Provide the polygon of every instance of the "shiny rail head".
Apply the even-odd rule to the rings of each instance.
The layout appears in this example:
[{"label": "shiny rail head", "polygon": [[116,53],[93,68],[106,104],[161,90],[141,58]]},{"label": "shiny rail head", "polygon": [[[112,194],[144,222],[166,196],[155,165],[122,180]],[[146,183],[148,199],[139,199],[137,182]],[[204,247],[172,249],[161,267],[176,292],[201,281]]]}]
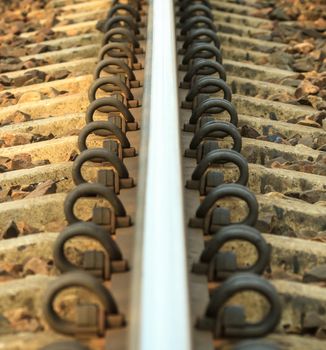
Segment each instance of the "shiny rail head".
[{"label": "shiny rail head", "polygon": [[136,305],[138,318],[131,321],[133,326],[129,348],[138,350],[171,349],[178,343],[178,349],[188,350],[192,348],[190,330],[190,319],[185,242],[185,222],[183,208],[183,191],[181,167],[180,129],[178,107],[176,47],[174,1],[153,0],[150,4],[150,25],[148,29],[148,46],[146,52],[149,58],[146,64],[145,71],[144,95],[147,99],[143,104],[143,116],[149,128],[143,128],[143,137],[146,141],[141,153],[146,183],[139,183],[139,191],[143,191],[138,206],[143,207],[138,215],[137,239],[140,243],[136,261],[141,268],[134,275],[139,277],[138,285],[133,288],[134,294],[132,305]]}]

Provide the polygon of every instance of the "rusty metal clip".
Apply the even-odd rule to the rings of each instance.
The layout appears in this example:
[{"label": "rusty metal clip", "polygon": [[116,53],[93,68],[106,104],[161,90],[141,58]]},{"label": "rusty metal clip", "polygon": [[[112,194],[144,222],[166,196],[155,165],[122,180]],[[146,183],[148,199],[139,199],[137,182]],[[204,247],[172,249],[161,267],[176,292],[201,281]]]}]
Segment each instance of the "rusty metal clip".
[{"label": "rusty metal clip", "polygon": [[200,118],[207,114],[212,114],[212,108],[215,115],[221,112],[216,112],[216,109],[220,111],[225,111],[229,114],[230,118],[230,123],[236,126],[238,125],[238,115],[236,109],[232,103],[226,100],[217,98],[209,98],[199,103],[193,111],[189,120],[189,124],[184,124],[184,130],[193,132],[196,128],[196,124]]},{"label": "rusty metal clip", "polygon": [[206,59],[194,59],[192,64],[191,64],[187,73],[185,74],[183,82],[180,83],[180,87],[184,89],[188,89],[191,87],[191,83],[194,77],[198,75],[212,75],[218,72],[220,79],[226,81],[226,75],[225,68],[219,63],[218,62]]},{"label": "rusty metal clip", "polygon": [[[97,277],[106,280],[110,280],[112,272],[121,272],[127,270],[128,264],[123,258],[122,254],[117,244],[107,232],[105,229],[93,223],[86,222],[82,223],[77,223],[69,226],[62,232],[58,236],[53,249],[54,262],[57,268],[62,272],[70,272],[83,269]],[[104,252],[100,251],[89,251],[84,252],[84,262],[83,266],[79,266],[75,265],[69,261],[64,252],[65,244],[72,239],[78,237],[86,237],[92,240],[99,242],[104,250]],[[93,259],[89,262],[86,258],[91,256]],[[95,258],[99,256],[99,260]],[[125,269],[121,269],[124,265]]]},{"label": "rusty metal clip", "polygon": [[[255,226],[258,218],[258,203],[255,195],[242,185],[232,183],[234,184],[223,184],[210,191],[199,206],[196,212],[196,217],[191,219],[189,225],[196,228],[203,228],[205,234],[215,233],[221,226],[226,226],[232,223],[220,216],[220,210],[216,206],[216,202],[220,199],[228,197],[235,197],[244,200],[248,207],[248,213],[246,217],[238,223],[251,226]],[[224,222],[220,222],[222,218]],[[214,216],[214,210],[216,211],[215,214]]]},{"label": "rusty metal clip", "polygon": [[210,18],[203,16],[195,16],[191,18],[190,18],[183,24],[181,28],[180,35],[177,40],[182,40],[182,41],[186,39],[185,36],[191,30],[201,28],[203,27],[211,29],[213,32],[217,32],[217,29],[214,23]]},{"label": "rusty metal clip", "polygon": [[218,144],[218,140],[226,137],[231,136],[233,140],[233,145],[232,149],[240,154],[242,147],[242,138],[237,128],[231,123],[217,120],[213,120],[207,122],[200,127],[195,133],[191,141],[189,148],[185,152],[185,156],[190,157],[196,157],[198,163],[202,160],[205,155],[205,148],[204,144],[208,142],[215,142],[215,149],[219,148]]},{"label": "rusty metal clip", "polygon": [[[106,137],[105,141],[106,140],[110,140],[116,142],[118,146],[118,150],[117,153],[120,159],[127,157],[132,157],[136,155],[135,148],[131,147],[130,143],[125,133],[122,132],[116,125],[111,123],[107,121],[96,121],[88,124],[81,130],[78,136],[78,146],[80,153],[88,149],[87,144],[87,139],[90,134],[94,132],[96,135]],[[104,140],[103,149],[106,146]]]},{"label": "rusty metal clip", "polygon": [[215,93],[221,90],[223,90],[224,94],[223,100],[224,99],[230,102],[231,102],[232,97],[232,93],[230,88],[226,83],[225,81],[216,77],[212,77],[206,76],[204,77],[200,77],[196,78],[193,85],[192,85],[190,90],[186,97],[186,101],[193,101],[196,96],[201,93]]},{"label": "rusty metal clip", "polygon": [[102,47],[110,42],[128,42],[133,48],[136,54],[144,53],[142,49],[140,49],[140,45],[134,32],[133,33],[130,29],[121,27],[116,27],[118,28],[113,28],[107,31],[104,36],[102,42]]},{"label": "rusty metal clip", "polygon": [[98,55],[98,60],[100,61],[104,59],[106,55],[110,57],[117,58],[124,58],[128,59],[129,64],[128,65],[134,69],[141,69],[141,65],[138,62],[138,60],[135,54],[131,48],[127,45],[124,43],[112,42],[103,46],[100,51]]},{"label": "rusty metal clip", "polygon": [[[224,80],[214,77],[205,76],[203,77],[196,77],[192,83],[191,88],[189,92],[186,96],[185,101],[182,102],[182,108],[187,108],[192,109],[196,108],[197,105],[194,100],[199,94],[206,93],[210,94],[215,93],[222,90],[224,94],[223,99],[231,102],[232,98],[232,92],[230,88]],[[216,108],[215,112],[220,113],[218,112],[224,111],[220,108]],[[208,96],[206,99],[210,98]]]},{"label": "rusty metal clip", "polygon": [[218,37],[214,31],[208,28],[198,28],[200,29],[196,29],[189,31],[184,42],[182,49],[179,50],[179,54],[184,54],[188,48],[190,46],[195,43],[205,42],[206,43],[213,43],[213,45],[219,49],[221,45],[219,40]]},{"label": "rusty metal clip", "polygon": [[[43,310],[44,316],[51,328],[60,333],[88,338],[96,335],[103,336],[107,328],[114,327],[122,327],[125,323],[123,315],[119,314],[118,308],[114,299],[109,290],[104,287],[99,280],[87,273],[83,272],[71,272],[60,276],[50,285],[44,297]],[[77,309],[76,322],[69,321],[60,317],[54,308],[54,303],[58,295],[63,291],[74,287],[88,290],[98,298],[99,303],[95,304],[78,304]]]},{"label": "rusty metal clip", "polygon": [[66,219],[69,224],[78,223],[83,221],[77,217],[74,212],[74,207],[78,199],[85,197],[87,198],[91,197],[95,198],[97,197],[101,197],[108,201],[113,212],[112,220],[116,220],[116,222],[112,223],[112,232],[114,232],[116,226],[119,227],[126,227],[130,226],[130,217],[126,215],[125,209],[122,203],[112,189],[98,183],[83,183],[78,186],[68,193],[64,203],[64,211]]},{"label": "rusty metal clip", "polygon": [[107,15],[107,17],[108,19],[118,15],[118,12],[121,11],[129,13],[129,17],[130,16],[136,20],[138,22],[142,21],[141,20],[141,17],[137,9],[132,6],[128,4],[123,4],[119,3],[111,7]]},{"label": "rusty metal clip", "polygon": [[[137,80],[133,71],[123,59],[108,58],[101,60],[96,66],[94,72],[94,80],[100,78],[101,74],[103,70],[107,73],[110,74],[124,74],[124,76],[128,79],[128,83],[130,88],[136,88],[140,87],[140,82]],[[113,67],[117,67],[115,69],[111,68]]]},{"label": "rusty metal clip", "polygon": [[[220,229],[207,243],[205,248],[200,257],[199,263],[193,264],[193,272],[201,273],[204,272],[208,274],[209,281],[218,281],[226,278],[237,272],[249,272],[261,275],[268,265],[270,260],[271,249],[259,231],[252,227],[244,225],[240,225],[234,224]],[[225,243],[237,240],[248,242],[256,248],[258,258],[252,265],[243,267],[238,267],[236,253],[240,248],[235,251],[219,251]]]},{"label": "rusty metal clip", "polygon": [[121,27],[128,28],[133,32],[135,33],[138,39],[141,39],[138,25],[134,20],[133,18],[129,16],[124,16],[118,15],[111,18],[105,20],[100,28],[102,32],[106,33],[108,31],[113,28]]},{"label": "rusty metal clip", "polygon": [[198,58],[204,58],[208,59],[215,58],[215,60],[221,64],[222,64],[222,56],[220,50],[216,47],[209,44],[203,43],[194,43],[194,44],[188,47],[182,60],[182,64],[178,66],[180,70],[184,71],[188,70],[189,65],[193,59]]},{"label": "rusty metal clip", "polygon": [[184,11],[187,7],[194,4],[195,3],[199,3],[206,6],[207,7],[211,9],[212,9],[212,6],[209,0],[182,0],[181,2],[180,0],[178,5],[180,9],[180,12]]},{"label": "rusty metal clip", "polygon": [[[219,287],[214,290],[207,308],[205,314],[204,318],[197,323],[197,327],[201,329],[209,329],[214,333],[214,338],[218,338],[222,336],[229,337],[261,337],[273,331],[279,322],[281,317],[281,304],[276,290],[274,286],[266,280],[254,274],[246,273],[242,273],[232,276]],[[270,305],[269,310],[263,319],[255,323],[250,323],[246,321],[244,306],[236,305],[226,305],[227,301],[235,295],[244,291],[254,291],[266,298]]]},{"label": "rusty metal clip", "polygon": [[[118,117],[120,122],[118,125],[124,133],[128,130],[138,130],[138,125],[133,116],[129,110],[122,102],[115,98],[111,97],[104,97],[93,101],[89,106],[86,112],[86,122],[87,124],[94,121],[94,114],[97,110],[103,113],[108,113],[107,118],[110,122],[112,117],[115,125],[116,119],[114,118]],[[117,112],[112,112],[113,109]]]},{"label": "rusty metal clip", "polygon": [[[218,171],[209,170],[210,166],[219,164],[234,163],[238,167],[239,171],[239,176],[235,183],[245,186],[247,185],[249,174],[248,161],[241,154],[235,151],[227,149],[216,149],[209,152],[199,163],[196,167],[193,173],[190,181],[187,181],[186,187],[192,189],[199,189],[202,196],[218,186],[224,184],[224,178],[223,174]],[[220,175],[215,177],[217,181],[212,181],[214,175]],[[208,178],[210,178],[210,183],[208,182]]]},{"label": "rusty metal clip", "polygon": [[137,108],[140,104],[138,100],[134,100],[134,97],[130,89],[126,84],[121,78],[120,76],[109,76],[105,77],[99,78],[93,82],[89,88],[88,93],[89,102],[93,102],[96,98],[96,94],[99,88],[103,91],[112,93],[113,92],[118,92],[124,96],[127,100],[128,108]]},{"label": "rusty metal clip", "polygon": [[102,148],[92,148],[94,149],[85,150],[74,160],[72,170],[72,177],[75,184],[79,185],[83,183],[88,183],[82,175],[82,165],[88,161],[92,161],[97,163],[102,162],[109,163],[114,170],[114,174],[113,183],[109,184],[102,183],[103,185],[111,187],[114,189],[115,193],[120,193],[120,179],[122,184],[127,183],[131,185],[128,188],[132,187],[133,183],[132,179],[129,178],[129,174],[127,168],[119,157],[114,153]]},{"label": "rusty metal clip", "polygon": [[[143,2],[142,0],[129,0],[127,1],[129,5],[133,6],[135,8],[139,11],[141,10]],[[118,4],[125,3],[125,0],[113,0],[112,2],[112,6],[114,6]]]},{"label": "rusty metal clip", "polygon": [[202,4],[190,4],[183,12],[180,17],[179,22],[182,24],[186,22],[187,20],[196,16],[202,16],[211,19],[213,22],[214,18],[210,8]]}]

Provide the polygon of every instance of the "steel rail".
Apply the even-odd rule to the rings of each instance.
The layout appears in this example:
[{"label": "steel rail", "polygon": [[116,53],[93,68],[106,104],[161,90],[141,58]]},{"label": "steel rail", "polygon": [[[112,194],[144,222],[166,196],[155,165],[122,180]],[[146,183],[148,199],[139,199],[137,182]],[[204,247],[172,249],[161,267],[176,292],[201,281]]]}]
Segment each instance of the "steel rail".
[{"label": "steel rail", "polygon": [[190,310],[186,255],[185,228],[181,156],[180,127],[178,105],[177,68],[174,4],[173,0],[153,0],[149,2],[147,44],[143,107],[142,142],[141,148],[137,222],[132,294],[131,299],[131,313],[129,349],[135,350],[161,350],[172,349],[177,346],[179,350],[192,350],[192,343],[190,325]]}]

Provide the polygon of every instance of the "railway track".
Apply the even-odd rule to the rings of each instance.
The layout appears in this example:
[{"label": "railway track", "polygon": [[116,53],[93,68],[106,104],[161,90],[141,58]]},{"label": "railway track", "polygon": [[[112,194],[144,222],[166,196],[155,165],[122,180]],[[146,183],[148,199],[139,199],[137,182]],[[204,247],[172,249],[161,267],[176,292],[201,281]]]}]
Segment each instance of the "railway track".
[{"label": "railway track", "polygon": [[[0,6],[4,14],[0,51],[0,236],[0,349],[30,349],[203,349],[324,349],[326,336],[325,161],[326,157],[325,106],[325,33],[322,29],[324,4],[315,0],[308,10],[308,20],[302,28],[298,14],[289,17],[281,1],[157,1],[52,0],[48,1],[25,1],[24,11],[9,2]],[[314,20],[319,25],[318,30],[309,28]],[[297,33],[308,39],[298,43]]]}]

